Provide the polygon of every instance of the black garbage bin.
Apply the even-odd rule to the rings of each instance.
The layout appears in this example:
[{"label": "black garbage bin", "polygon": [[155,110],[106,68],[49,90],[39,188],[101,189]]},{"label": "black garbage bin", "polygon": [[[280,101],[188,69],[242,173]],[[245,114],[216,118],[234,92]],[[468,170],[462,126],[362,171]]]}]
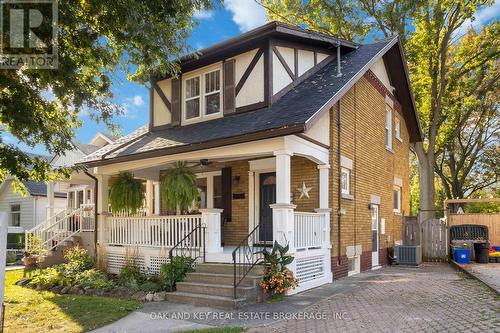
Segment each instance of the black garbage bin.
[{"label": "black garbage bin", "polygon": [[489,261],[489,244],[486,242],[481,242],[479,243],[474,243],[474,247],[476,262],[479,263],[488,263]]}]

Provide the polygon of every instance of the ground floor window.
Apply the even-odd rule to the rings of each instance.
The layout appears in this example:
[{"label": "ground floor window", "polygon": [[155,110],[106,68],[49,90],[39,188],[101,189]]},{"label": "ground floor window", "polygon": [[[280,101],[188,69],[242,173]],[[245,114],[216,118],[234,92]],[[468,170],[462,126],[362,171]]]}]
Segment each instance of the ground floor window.
[{"label": "ground floor window", "polygon": [[401,213],[401,187],[399,186],[394,186],[393,197],[393,209],[394,213]]},{"label": "ground floor window", "polygon": [[20,204],[11,204],[10,215],[11,213],[10,225],[9,223],[10,226],[19,227],[20,225],[20,221],[21,213]]}]

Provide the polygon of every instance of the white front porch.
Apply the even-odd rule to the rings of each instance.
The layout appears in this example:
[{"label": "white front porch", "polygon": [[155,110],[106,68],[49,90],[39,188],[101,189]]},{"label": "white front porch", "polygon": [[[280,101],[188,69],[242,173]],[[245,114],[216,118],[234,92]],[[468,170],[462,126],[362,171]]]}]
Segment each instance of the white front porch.
[{"label": "white front porch", "polygon": [[[289,267],[299,279],[300,286],[295,293],[332,281],[331,267],[330,220],[330,210],[328,206],[329,167],[328,163],[329,157],[328,150],[311,142],[295,136],[289,136],[224,147],[134,161],[97,167],[93,170],[98,179],[98,234],[100,254],[105,258],[108,270],[117,273],[128,258],[134,257],[136,263],[153,272],[158,272],[161,265],[169,260],[169,251],[196,227],[203,226],[205,239],[190,240],[203,249],[205,262],[233,263],[233,252],[239,243],[251,242],[244,236],[262,224],[266,214],[261,214],[266,207],[262,205],[262,175],[272,174],[274,194],[270,205],[271,211],[270,216],[272,233],[268,236],[261,234],[257,247],[277,241],[282,244],[289,244],[289,253],[296,258]],[[177,216],[164,215],[160,205],[159,191],[160,171],[176,161],[198,161],[202,159],[213,161],[214,167],[241,161],[245,168],[232,178],[234,188],[230,195],[234,203],[232,209],[233,221],[223,224],[223,209],[216,208],[214,179],[221,173],[216,170],[203,170],[198,176],[206,179],[205,205],[197,214]],[[146,205],[145,216],[114,216],[108,213],[108,184],[112,175],[125,170],[132,172],[136,178],[146,181]],[[307,211],[298,211],[302,198],[295,194],[297,183],[292,190],[292,159],[296,155],[316,165],[315,170],[317,198],[315,208]]]}]

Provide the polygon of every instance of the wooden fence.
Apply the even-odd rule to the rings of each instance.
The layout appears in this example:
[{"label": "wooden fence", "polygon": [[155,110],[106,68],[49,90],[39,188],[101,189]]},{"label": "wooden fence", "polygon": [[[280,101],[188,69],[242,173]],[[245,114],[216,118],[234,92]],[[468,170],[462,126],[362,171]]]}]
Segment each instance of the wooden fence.
[{"label": "wooden fence", "polygon": [[422,254],[424,261],[443,261],[447,260],[448,234],[448,228],[445,220],[437,219],[430,219],[425,221],[421,221],[416,217],[405,217],[403,227],[403,245],[410,246],[420,245],[422,250]]},{"label": "wooden fence", "polygon": [[484,225],[488,227],[488,233],[490,245],[495,246],[500,246],[500,213],[486,214],[473,214],[466,213],[468,214],[449,214],[447,218],[448,218],[448,224],[450,227],[456,225],[470,224],[479,225]]}]

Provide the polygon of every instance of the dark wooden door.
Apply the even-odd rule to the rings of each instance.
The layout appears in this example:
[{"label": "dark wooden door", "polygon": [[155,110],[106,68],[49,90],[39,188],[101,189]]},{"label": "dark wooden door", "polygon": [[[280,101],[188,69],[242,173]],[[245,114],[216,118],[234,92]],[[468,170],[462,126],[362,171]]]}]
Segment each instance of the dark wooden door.
[{"label": "dark wooden door", "polygon": [[260,174],[260,178],[259,213],[259,241],[264,242],[271,241],[272,243],[273,237],[273,217],[272,210],[270,205],[276,203],[276,175],[273,171],[272,173],[266,173]]}]

